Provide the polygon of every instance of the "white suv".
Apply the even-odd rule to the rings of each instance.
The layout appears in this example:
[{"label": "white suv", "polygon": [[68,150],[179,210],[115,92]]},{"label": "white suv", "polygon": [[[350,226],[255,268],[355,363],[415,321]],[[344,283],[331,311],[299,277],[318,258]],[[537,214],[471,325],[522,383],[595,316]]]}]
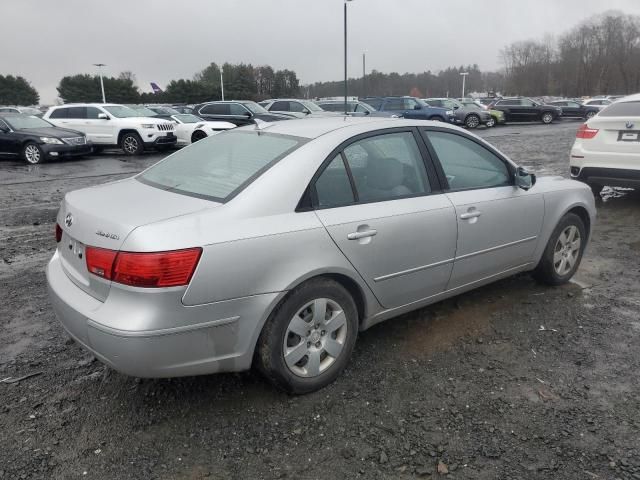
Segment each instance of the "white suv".
[{"label": "white suv", "polygon": [[165,120],[145,117],[140,117],[138,113],[126,106],[114,104],[68,104],[60,106],[51,107],[46,113],[43,118],[59,127],[67,128],[83,132],[98,150],[110,146],[120,146],[128,156],[142,153],[145,148],[163,149],[176,145],[175,127],[173,123]]},{"label": "white suv", "polygon": [[571,177],[589,184],[597,196],[604,186],[612,186],[640,188],[640,94],[636,94],[617,101],[607,106],[596,115],[579,127],[573,147],[570,154],[570,169]]}]

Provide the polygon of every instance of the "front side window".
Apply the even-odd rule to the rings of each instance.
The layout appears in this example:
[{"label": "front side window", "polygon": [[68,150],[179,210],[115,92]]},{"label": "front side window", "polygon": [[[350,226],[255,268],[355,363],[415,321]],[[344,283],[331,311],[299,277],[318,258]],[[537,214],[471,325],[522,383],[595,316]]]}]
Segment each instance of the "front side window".
[{"label": "front side window", "polygon": [[86,118],[89,119],[98,119],[99,114],[103,112],[97,108],[89,106],[90,107],[86,107]]},{"label": "front side window", "polygon": [[465,137],[455,134],[436,131],[427,131],[427,136],[435,151],[449,184],[451,190],[473,189],[504,186],[512,184],[510,172],[504,161],[484,147]]},{"label": "front side window", "polygon": [[420,104],[415,100],[413,99],[404,99],[404,109],[407,110],[411,110],[416,109],[414,108]]},{"label": "front side window", "polygon": [[399,98],[395,99],[389,99],[385,105],[385,110],[394,111],[401,111],[405,109],[404,104],[405,106],[403,99]]},{"label": "front side window", "polygon": [[229,115],[229,104],[211,104],[203,107],[200,111],[201,114],[212,115]]},{"label": "front side window", "polygon": [[372,108],[379,111],[383,104],[383,100],[381,99],[366,99],[362,101],[364,102],[371,106]]},{"label": "front side window", "polygon": [[346,168],[341,155],[339,153],[325,169],[315,182],[315,189],[317,201],[318,208],[328,208],[348,205],[354,203],[355,199]]},{"label": "front side window", "polygon": [[107,112],[117,118],[132,118],[140,116],[136,111],[128,107],[119,105],[115,105],[113,106],[109,106],[103,107]]},{"label": "front side window", "polygon": [[217,201],[224,201],[253,180],[277,161],[290,153],[306,141],[301,138],[256,131],[239,131],[219,134],[180,150],[136,177],[139,181],[164,190]]},{"label": "front side window", "polygon": [[229,105],[229,110],[231,115],[242,116],[246,116],[249,112],[242,105],[233,103]]},{"label": "front side window", "polygon": [[398,198],[427,193],[431,191],[427,178],[424,162],[412,132],[401,132],[378,135],[355,142],[344,149],[344,155],[346,159],[354,181],[359,201],[363,202],[392,200]]},{"label": "front side window", "polygon": [[530,107],[535,105],[535,104],[532,100],[528,99],[521,99],[520,101],[520,105]]},{"label": "front side window", "polygon": [[290,102],[286,101],[275,101],[271,106],[269,110],[274,111],[289,111],[290,105],[289,107]]},{"label": "front side window", "polygon": [[294,112],[302,113],[306,111],[308,111],[307,110],[304,105],[299,102],[295,102],[291,101],[293,102],[288,102],[289,104],[289,111]]}]

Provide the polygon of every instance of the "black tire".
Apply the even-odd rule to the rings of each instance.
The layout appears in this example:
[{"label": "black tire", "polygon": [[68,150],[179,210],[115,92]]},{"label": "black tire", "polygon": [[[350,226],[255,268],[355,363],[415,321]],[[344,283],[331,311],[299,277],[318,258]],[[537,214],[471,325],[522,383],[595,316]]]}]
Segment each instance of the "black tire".
[{"label": "black tire", "polygon": [[541,116],[541,120],[543,124],[551,124],[553,121],[554,120],[553,115],[551,112],[543,112]]},{"label": "black tire", "polygon": [[601,199],[600,195],[604,187],[603,185],[592,183],[587,184],[589,185],[591,189],[596,200]]},{"label": "black tire", "polygon": [[40,164],[45,161],[46,157],[40,146],[34,142],[28,142],[23,146],[22,153],[22,157],[25,162],[32,165]]},{"label": "black tire", "polygon": [[137,133],[133,132],[128,132],[123,134],[121,138],[120,145],[125,154],[130,156],[142,154],[144,150],[144,146],[142,141],[140,137]]},{"label": "black tire", "polygon": [[[569,281],[579,267],[586,243],[587,239],[586,229],[583,220],[577,215],[572,213],[568,213],[559,221],[552,233],[538,265],[532,274],[535,279],[543,283],[554,286],[560,285]],[[572,226],[576,227],[579,233],[580,244],[573,265],[567,272],[562,274],[557,271],[553,256],[559,253],[558,248],[560,241],[560,236]]]},{"label": "black tire", "polygon": [[[318,390],[333,382],[347,365],[356,342],[359,324],[357,310],[354,300],[346,289],[338,283],[330,279],[318,278],[304,283],[290,292],[286,298],[274,310],[265,324],[257,343],[254,361],[255,365],[269,381],[282,390],[294,394],[304,394]],[[297,375],[287,366],[284,356],[284,348],[285,336],[289,336],[288,329],[291,321],[304,306],[313,301],[321,298],[325,298],[335,302],[341,307],[345,315],[346,334],[343,344],[342,349],[333,362],[324,371],[313,377],[305,377]],[[304,356],[300,361],[304,362],[308,357]],[[302,337],[299,341],[305,342]]]},{"label": "black tire", "polygon": [[191,143],[194,143],[205,138],[207,138],[207,134],[204,132],[200,130],[196,130],[192,135],[191,138]]},{"label": "black tire", "polygon": [[465,126],[470,129],[474,129],[478,127],[480,125],[481,121],[479,116],[475,114],[469,114],[465,119]]},{"label": "black tire", "polygon": [[491,128],[495,126],[497,124],[497,120],[493,117],[491,117],[485,124],[485,125],[487,128]]},{"label": "black tire", "polygon": [[429,120],[434,121],[440,122],[444,122],[444,119],[442,117],[438,116],[433,116],[429,118]]},{"label": "black tire", "polygon": [[584,118],[586,120],[588,120],[592,118],[592,117],[596,115],[596,112],[592,111],[588,111],[590,112],[587,112]]}]

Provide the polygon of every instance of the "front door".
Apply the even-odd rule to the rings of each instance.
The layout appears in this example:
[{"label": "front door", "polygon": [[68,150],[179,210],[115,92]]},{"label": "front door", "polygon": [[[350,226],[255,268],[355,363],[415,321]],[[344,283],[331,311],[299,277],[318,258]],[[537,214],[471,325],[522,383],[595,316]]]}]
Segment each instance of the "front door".
[{"label": "front door", "polygon": [[19,143],[17,139],[18,135],[11,131],[8,125],[4,121],[0,120],[0,155],[9,155],[14,156],[19,153]]},{"label": "front door", "polygon": [[355,141],[335,156],[315,182],[313,189],[316,200],[316,213],[338,247],[363,278],[384,307],[393,308],[421,300],[444,291],[451,273],[457,234],[454,208],[446,195],[438,191],[434,170],[425,163],[413,129],[390,133],[377,134]]},{"label": "front door", "polygon": [[426,135],[434,151],[448,184],[447,196],[455,207],[458,229],[457,246],[453,271],[447,289],[456,289],[510,270],[515,270],[532,262],[542,224],[544,212],[544,202],[542,194],[537,192],[535,188],[525,191],[514,186],[514,176],[513,167],[496,153],[468,136],[442,131],[426,131]]},{"label": "front door", "polygon": [[[117,129],[114,125],[114,116],[103,111],[96,107],[88,106],[85,109],[85,118],[83,123],[83,127],[78,129],[85,132],[87,136],[87,138],[95,144],[110,145],[115,145],[117,142]],[[110,119],[98,118],[100,113],[106,114]]]}]

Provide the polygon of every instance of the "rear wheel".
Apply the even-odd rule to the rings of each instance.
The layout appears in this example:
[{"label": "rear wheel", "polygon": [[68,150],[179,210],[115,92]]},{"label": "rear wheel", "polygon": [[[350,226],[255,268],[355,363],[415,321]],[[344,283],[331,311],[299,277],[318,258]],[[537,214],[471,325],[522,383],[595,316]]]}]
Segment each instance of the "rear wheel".
[{"label": "rear wheel", "polygon": [[438,122],[442,122],[445,120],[442,117],[438,116],[433,116],[429,118],[429,120]]},{"label": "rear wheel", "polygon": [[465,124],[468,128],[473,129],[477,128],[480,124],[480,120],[479,116],[474,114],[471,114],[467,116],[465,120]]},{"label": "rear wheel", "polygon": [[552,113],[548,112],[544,112],[542,115],[541,120],[543,124],[551,124],[553,121],[553,117]]},{"label": "rear wheel", "polygon": [[259,338],[255,357],[256,365],[269,380],[280,388],[291,393],[300,394],[311,392],[319,389],[334,381],[348,363],[356,341],[358,328],[358,317],[355,302],[347,290],[335,281],[327,279],[316,279],[308,282],[293,290],[285,300],[272,313],[267,321]]},{"label": "rear wheel", "polygon": [[490,128],[495,126],[496,124],[496,120],[492,117],[485,123],[486,127]]},{"label": "rear wheel", "polygon": [[552,233],[541,259],[533,274],[536,279],[544,283],[555,286],[568,282],[575,273],[580,263],[586,243],[586,229],[582,220],[577,214],[567,213],[560,221]]},{"label": "rear wheel", "polygon": [[23,149],[23,158],[27,163],[32,164],[38,164],[44,161],[45,156],[42,150],[36,143],[32,142],[28,142]]},{"label": "rear wheel", "polygon": [[144,148],[142,141],[137,133],[125,133],[121,139],[121,147],[125,154],[130,155],[138,155],[143,152]]},{"label": "rear wheel", "polygon": [[200,130],[194,131],[191,137],[191,142],[194,143],[205,138],[207,138],[207,134],[204,132]]}]

